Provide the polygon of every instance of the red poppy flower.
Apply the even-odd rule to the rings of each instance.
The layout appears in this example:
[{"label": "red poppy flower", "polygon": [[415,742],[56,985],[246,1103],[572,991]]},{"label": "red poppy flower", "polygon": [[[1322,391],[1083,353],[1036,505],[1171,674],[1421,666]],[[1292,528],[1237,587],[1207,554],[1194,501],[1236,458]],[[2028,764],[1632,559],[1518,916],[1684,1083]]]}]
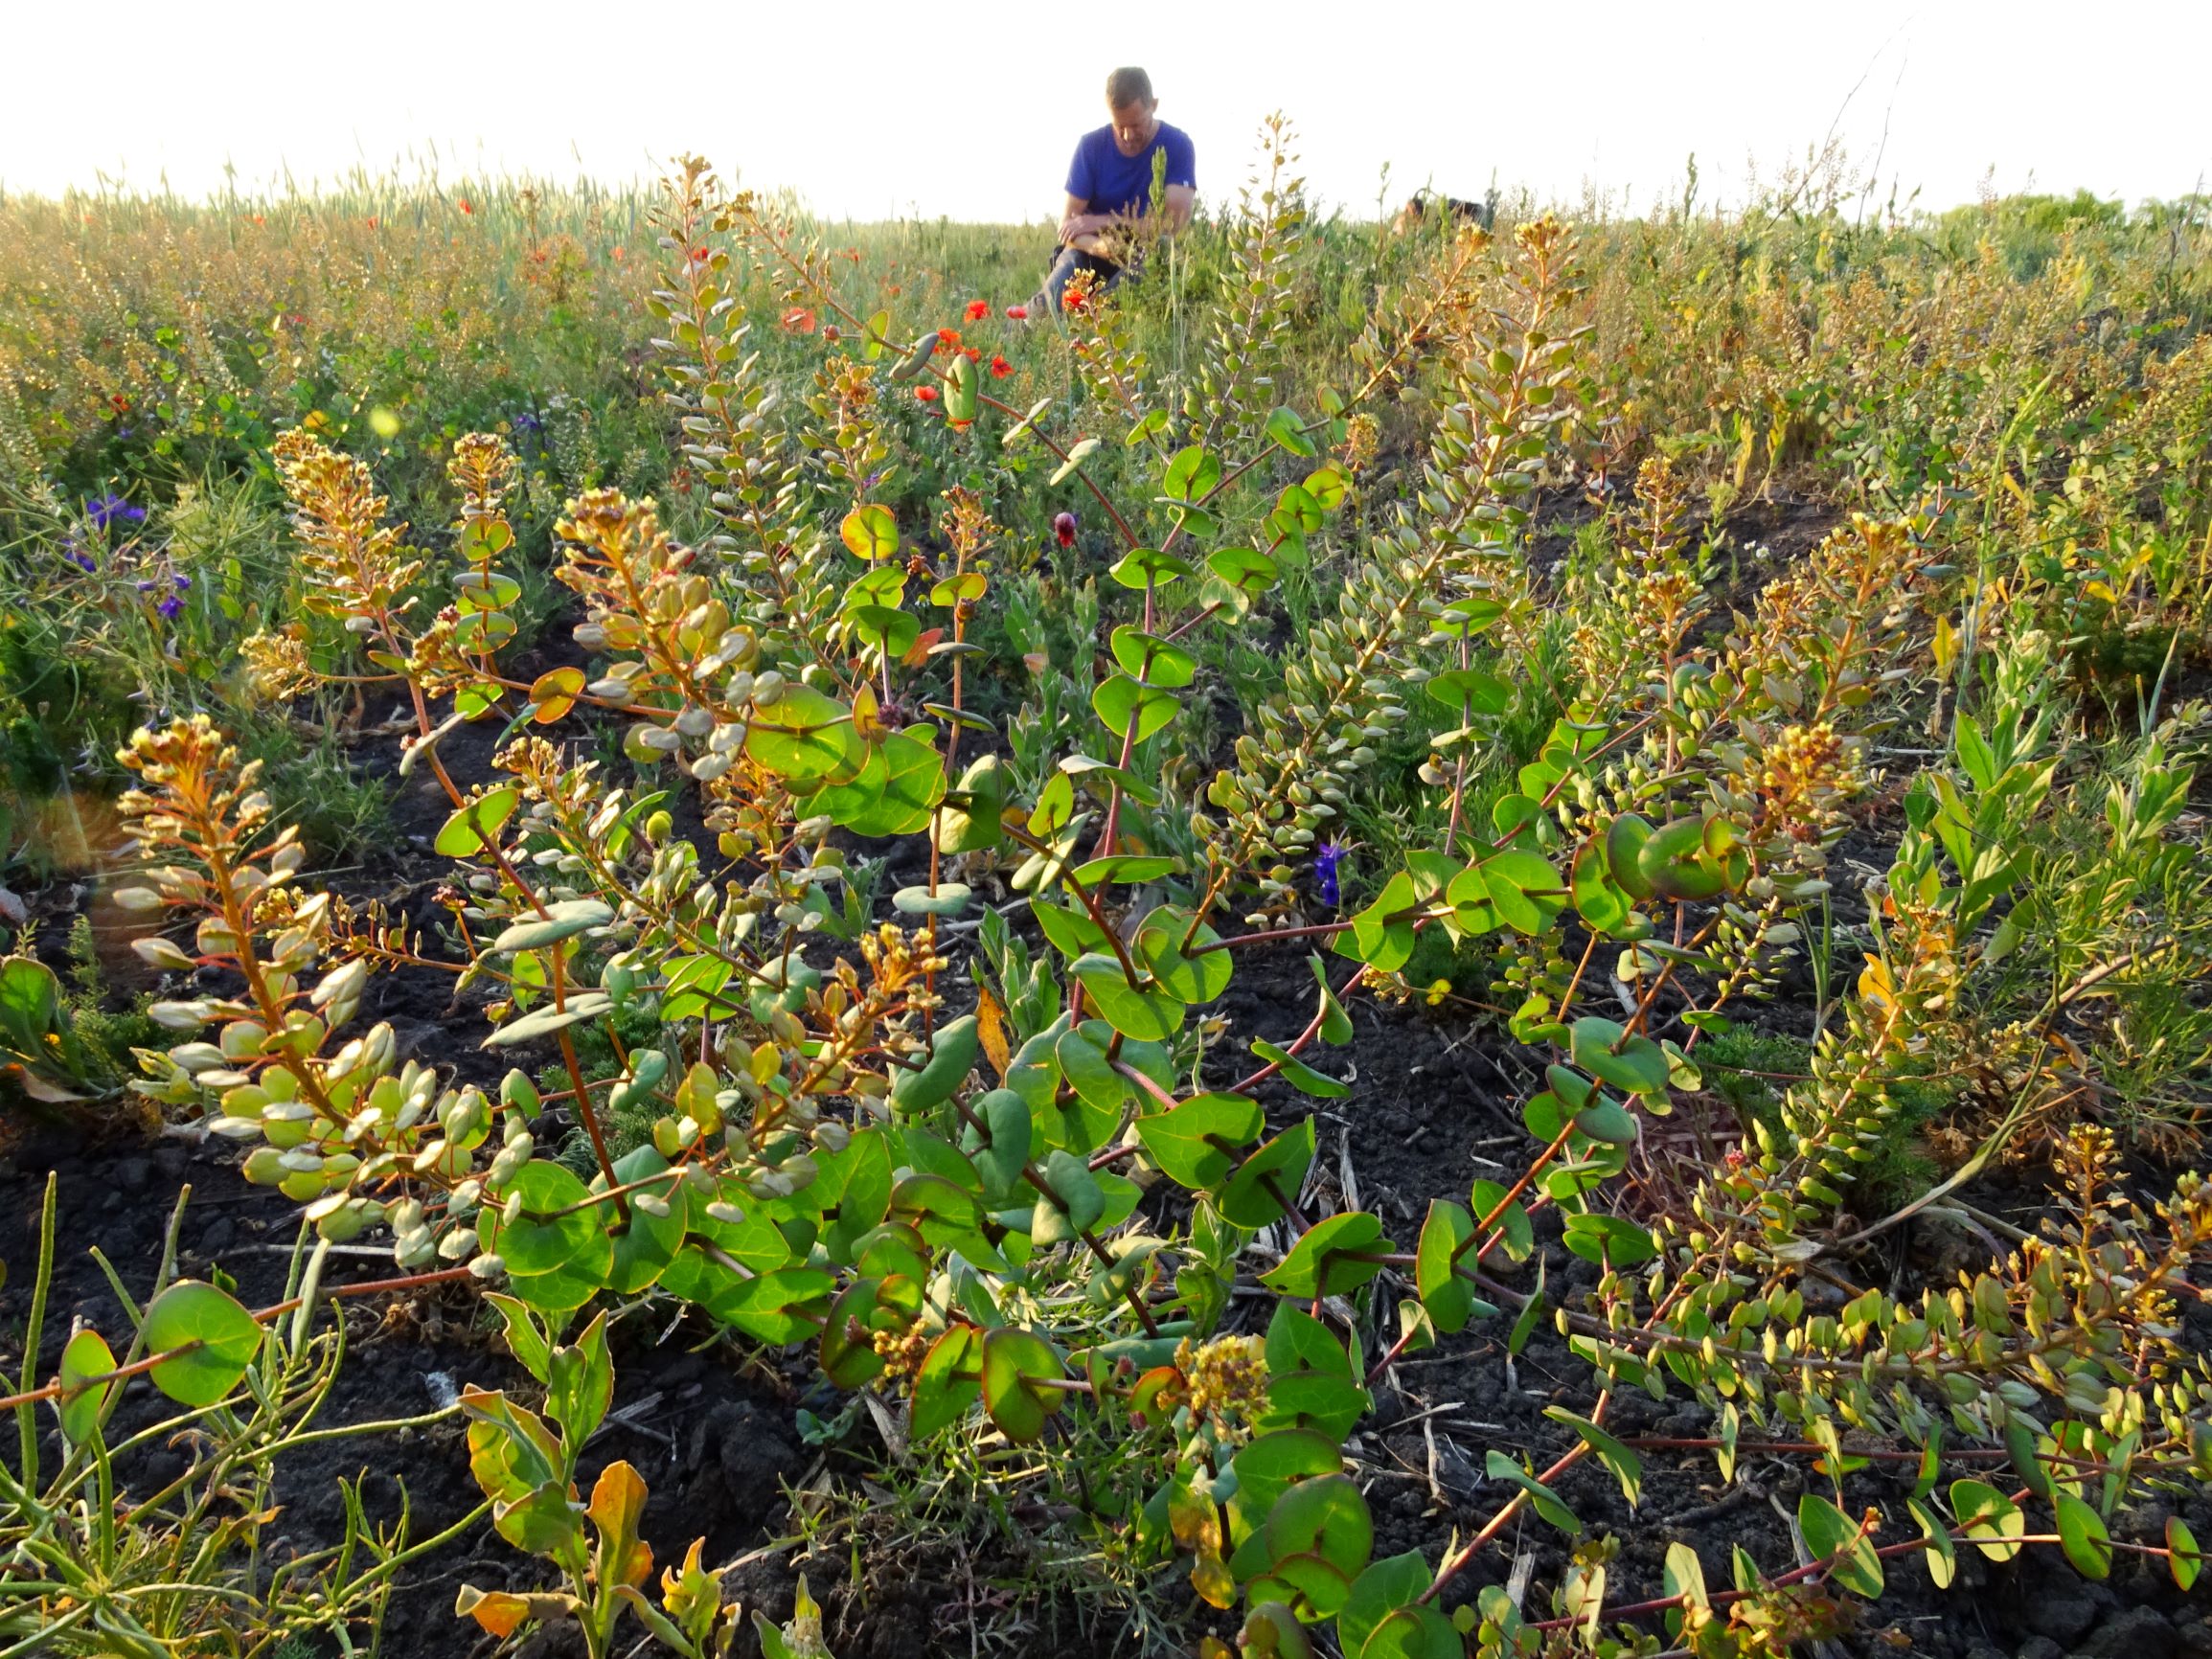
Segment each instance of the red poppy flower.
[{"label": "red poppy flower", "polygon": [[981,362],[981,352],[979,348],[969,347],[965,350],[964,353],[970,362]]},{"label": "red poppy flower", "polygon": [[[260,214],[253,215],[253,222],[258,226],[265,224],[265,216]],[[88,213],[86,216],[88,223],[91,216]]]},{"label": "red poppy flower", "polygon": [[810,334],[815,330],[817,319],[814,312],[803,307],[791,307],[782,314],[781,325],[786,331],[800,334]]},{"label": "red poppy flower", "polygon": [[1013,373],[1013,366],[1001,355],[993,355],[990,366],[992,375],[995,377],[1002,378]]},{"label": "red poppy flower", "polygon": [[368,228],[374,229],[377,227],[377,218],[375,216],[369,216],[366,221]]},{"label": "red poppy flower", "polygon": [[937,331],[940,344],[946,347],[957,348],[961,343],[961,335],[958,330],[950,328],[942,328]]},{"label": "red poppy flower", "polygon": [[1006,316],[1012,320],[1022,321],[1027,320],[1028,312],[1026,306],[1016,305],[1006,308]]},{"label": "red poppy flower", "polygon": [[988,316],[991,308],[987,301],[978,299],[969,303],[966,310],[966,320],[972,322],[979,321]]},{"label": "red poppy flower", "polygon": [[461,212],[465,215],[472,215],[473,211],[472,205],[468,199],[464,197],[459,199],[457,204]]},{"label": "red poppy flower", "polygon": [[691,257],[694,262],[703,263],[708,261],[710,250],[705,247],[700,247],[693,250]]},{"label": "red poppy flower", "polygon": [[940,396],[938,389],[931,385],[923,385],[915,387],[915,395],[919,400],[926,403],[937,401]]},{"label": "red poppy flower", "polygon": [[111,403],[118,412],[127,412],[130,406],[128,399],[121,394],[111,395]]}]

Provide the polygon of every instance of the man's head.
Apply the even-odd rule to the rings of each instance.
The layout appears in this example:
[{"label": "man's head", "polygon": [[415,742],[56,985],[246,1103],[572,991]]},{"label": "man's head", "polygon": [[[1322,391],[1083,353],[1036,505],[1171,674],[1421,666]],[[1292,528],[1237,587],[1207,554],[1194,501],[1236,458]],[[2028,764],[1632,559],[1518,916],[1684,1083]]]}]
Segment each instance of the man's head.
[{"label": "man's head", "polygon": [[1152,143],[1157,129],[1155,100],[1148,74],[1143,68],[1124,67],[1110,72],[1106,84],[1106,100],[1117,148],[1125,156],[1137,156]]}]

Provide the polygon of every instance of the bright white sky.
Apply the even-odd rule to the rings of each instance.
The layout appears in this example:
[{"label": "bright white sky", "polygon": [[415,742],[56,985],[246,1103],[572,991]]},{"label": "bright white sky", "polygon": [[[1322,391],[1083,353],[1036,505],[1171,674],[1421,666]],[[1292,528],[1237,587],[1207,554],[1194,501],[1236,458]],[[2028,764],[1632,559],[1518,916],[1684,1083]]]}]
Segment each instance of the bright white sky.
[{"label": "bright white sky", "polygon": [[1323,202],[1371,215],[1385,161],[1396,199],[1422,183],[1474,197],[1492,182],[1571,204],[1591,185],[1636,208],[1679,192],[1686,156],[1697,154],[1702,200],[1738,199],[1753,167],[1767,177],[1836,130],[1862,174],[1880,152],[1881,188],[1938,209],[1972,199],[1986,175],[1998,191],[2088,189],[2132,201],[2191,192],[2212,171],[2212,130],[2199,80],[2212,49],[2212,7],[2201,0],[1926,0],[1833,6],[1757,0],[1586,0],[1572,6],[1186,0],[969,0],[960,7],[874,0],[644,0],[580,7],[571,0],[9,0],[1,32],[11,70],[0,104],[0,189],[51,193],[108,177],[196,195],[220,190],[227,161],[243,187],[432,164],[445,179],[486,171],[627,180],[692,148],[758,188],[791,187],[826,216],[1023,220],[1054,213],[1074,138],[1103,121],[1103,76],[1119,61],[1150,69],[1165,118],[1194,134],[1202,196],[1221,202],[1245,176],[1259,118],[1279,107],[1295,119],[1311,186]]}]

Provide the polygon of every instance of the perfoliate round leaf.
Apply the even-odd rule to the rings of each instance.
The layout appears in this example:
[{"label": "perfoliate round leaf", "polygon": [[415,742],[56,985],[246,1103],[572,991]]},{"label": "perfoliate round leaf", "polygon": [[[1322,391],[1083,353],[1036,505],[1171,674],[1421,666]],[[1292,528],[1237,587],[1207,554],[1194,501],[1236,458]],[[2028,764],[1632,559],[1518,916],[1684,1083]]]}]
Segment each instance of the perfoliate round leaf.
[{"label": "perfoliate round leaf", "polygon": [[261,1346],[263,1329],[238,1301],[214,1285],[194,1280],[180,1280],[170,1286],[148,1307],[142,1333],[149,1355],[183,1351],[151,1368],[151,1381],[168,1397],[192,1408],[213,1404],[237,1387]]}]

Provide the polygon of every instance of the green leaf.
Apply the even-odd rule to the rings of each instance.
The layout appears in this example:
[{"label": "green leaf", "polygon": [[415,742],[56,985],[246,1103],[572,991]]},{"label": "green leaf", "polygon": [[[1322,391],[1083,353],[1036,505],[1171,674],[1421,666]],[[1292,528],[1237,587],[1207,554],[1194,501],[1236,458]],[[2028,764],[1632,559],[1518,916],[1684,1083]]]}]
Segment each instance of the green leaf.
[{"label": "green leaf", "polygon": [[943,761],[934,748],[906,735],[893,732],[869,748],[859,775],[850,783],[826,786],[813,797],[810,808],[829,812],[838,825],[859,836],[878,837],[912,833],[925,827],[946,789]]},{"label": "green leaf", "polygon": [[1337,950],[1383,972],[1395,971],[1410,959],[1416,941],[1411,918],[1390,919],[1418,905],[1417,896],[1411,876],[1402,870],[1392,876],[1375,901],[1353,917],[1351,930],[1338,938]]},{"label": "green leaf", "polygon": [[1181,869],[1180,860],[1163,855],[1115,853],[1090,860],[1077,867],[1072,874],[1075,881],[1086,887],[1095,887],[1108,882],[1132,885],[1153,880]]},{"label": "green leaf", "polygon": [[1051,408],[1055,399],[1047,398],[1038,400],[1019,420],[1011,426],[1002,437],[1002,446],[1011,449],[1033,429],[1038,418]]},{"label": "green leaf", "polygon": [[1222,465],[1219,457],[1201,445],[1193,444],[1180,450],[1169,463],[1163,478],[1163,492],[1174,501],[1191,503],[1203,499],[1219,483],[1222,474]]},{"label": "green leaf", "polygon": [[578,898],[554,902],[546,906],[543,916],[531,916],[508,925],[494,940],[491,947],[494,952],[510,952],[542,948],[599,926],[606,925],[614,920],[615,912],[607,905],[596,899]]},{"label": "green leaf", "polygon": [[490,844],[519,804],[519,789],[513,784],[492,789],[455,810],[448,816],[434,841],[435,852],[450,857],[464,857],[475,853]]},{"label": "green leaf", "polygon": [[1562,1240],[1570,1251],[1591,1261],[1622,1270],[1653,1260],[1658,1253],[1656,1243],[1646,1230],[1625,1217],[1584,1212],[1568,1216]]},{"label": "green leaf", "polygon": [[1318,1555],[1348,1580],[1365,1567],[1371,1555],[1374,1534],[1372,1517],[1357,1485],[1344,1473],[1327,1473],[1301,1481],[1285,1490],[1269,1511],[1266,1531],[1266,1550],[1271,1563],[1279,1565],[1288,1557]]},{"label": "green leaf", "polygon": [[1544,1415],[1572,1428],[1615,1476],[1631,1510],[1639,1505],[1642,1469],[1640,1458],[1633,1450],[1591,1421],[1557,1406],[1549,1406]]},{"label": "green leaf", "polygon": [[1641,1035],[1627,1035],[1618,1023],[1595,1016],[1576,1020],[1571,1028],[1570,1057],[1574,1064],[1599,1079],[1635,1095],[1663,1097],[1666,1093],[1670,1070],[1668,1056],[1658,1043]]},{"label": "green leaf", "polygon": [[871,561],[880,561],[894,557],[900,545],[896,518],[888,507],[871,503],[855,508],[846,514],[840,525],[840,536],[845,546],[855,556]]},{"label": "green leaf", "polygon": [[2178,1587],[2185,1593],[2192,1588],[2201,1570],[2203,1556],[2192,1531],[2180,1517],[2170,1515],[2166,1521],[2164,1534],[2171,1574]]},{"label": "green leaf", "polygon": [[513,1046],[549,1034],[583,1020],[600,1017],[613,1007],[612,997],[603,991],[570,992],[564,1008],[546,1007],[501,1027],[487,1036],[480,1046],[488,1048]]},{"label": "green leaf", "polygon": [[857,770],[864,760],[863,745],[847,708],[804,684],[787,682],[774,704],[752,708],[743,752],[766,770],[794,781],[825,779]]},{"label": "green leaf", "polygon": [[1539,1515],[1551,1525],[1571,1534],[1583,1531],[1579,1519],[1552,1491],[1503,1451],[1494,1447],[1486,1455],[1486,1472],[1490,1478],[1508,1481],[1527,1493]]},{"label": "green leaf", "polygon": [[1221,1215],[1235,1225],[1256,1229],[1271,1223],[1287,1213],[1281,1197],[1294,1202],[1315,1150],[1315,1126],[1310,1117],[1266,1143],[1241,1165],[1219,1199]]},{"label": "green leaf", "polygon": [[1283,1079],[1301,1093],[1316,1098],[1338,1099],[1347,1097],[1351,1092],[1348,1085],[1309,1066],[1279,1045],[1261,1039],[1254,1039],[1250,1046],[1251,1052],[1263,1059],[1276,1064]]},{"label": "green leaf", "polygon": [[[1164,905],[1154,909],[1138,927],[1133,943],[1134,954],[1158,982],[1162,989],[1185,1004],[1201,1004],[1213,1001],[1226,990],[1234,970],[1228,950],[1205,948],[1218,943],[1220,937],[1208,924],[1195,921],[1195,914],[1187,908]],[[1196,954],[1184,956],[1180,949],[1187,936]]]},{"label": "green leaf", "polygon": [[1474,1220],[1463,1207],[1448,1200],[1431,1200],[1417,1247],[1416,1284],[1421,1303],[1442,1334],[1454,1334],[1466,1327],[1478,1306],[1494,1312],[1488,1304],[1479,1304],[1468,1281],[1456,1271],[1460,1254],[1474,1239]]},{"label": "green leaf", "polygon": [[1038,1193],[1034,1206],[1031,1232],[1035,1243],[1041,1248],[1076,1238],[1098,1222],[1106,1208],[1106,1195],[1085,1158],[1063,1148],[1055,1148],[1047,1157],[1042,1173],[1047,1191]]},{"label": "green leaf", "polygon": [[1347,1659],[1359,1659],[1366,1642],[1383,1621],[1400,1608],[1415,1604],[1431,1580],[1431,1572],[1418,1551],[1383,1558],[1369,1565],[1355,1580],[1337,1619],[1338,1645]]},{"label": "green leaf", "polygon": [[479,1243],[485,1252],[504,1259],[514,1294],[533,1306],[540,1306],[520,1282],[536,1277],[563,1271],[585,1274],[604,1284],[612,1268],[613,1255],[608,1229],[612,1216],[612,1200],[590,1203],[592,1195],[582,1179],[566,1167],[543,1157],[527,1162],[498,1196],[503,1201],[519,1195],[520,1205],[513,1222],[504,1220],[504,1203],[488,1201],[478,1216]]},{"label": "green leaf", "polygon": [[2024,1515],[2018,1506],[1995,1488],[1971,1478],[1954,1481],[1950,1489],[1950,1507],[1969,1538],[1989,1559],[2006,1561],[2019,1554],[2025,1531]]},{"label": "green leaf", "polygon": [[[657,1216],[632,1201],[629,1205],[629,1226],[618,1234],[610,1234],[613,1257],[606,1286],[620,1296],[636,1296],[655,1284],[684,1242],[684,1209],[672,1202],[667,1214]],[[648,1179],[670,1169],[667,1161],[649,1142],[615,1160],[613,1168],[617,1180],[625,1185]],[[673,1182],[661,1182],[646,1190],[667,1200],[674,1191]]]},{"label": "green leaf", "polygon": [[2086,1578],[2102,1580],[2109,1575],[2113,1554],[2107,1526],[2095,1508],[2077,1497],[2061,1493],[2055,1500],[2057,1526],[2064,1552],[2071,1564]]},{"label": "green leaf", "polygon": [[982,1337],[972,1325],[952,1325],[931,1347],[916,1375],[909,1429],[911,1437],[918,1441],[957,1420],[979,1397]]},{"label": "green leaf", "polygon": [[901,660],[919,639],[921,630],[920,620],[903,610],[878,605],[864,605],[848,609],[845,614],[855,639],[868,654],[868,660],[877,663]]},{"label": "green leaf", "polygon": [[1463,1659],[1468,1646],[1449,1619],[1426,1602],[1411,1602],[1389,1613],[1375,1628],[1356,1656],[1348,1653],[1348,1659]]},{"label": "green leaf", "polygon": [[1317,954],[1308,956],[1309,965],[1318,983],[1321,1021],[1318,1034],[1323,1041],[1333,1046],[1342,1046],[1352,1041],[1355,1034],[1350,1017],[1330,987],[1326,967],[1322,958]]},{"label": "green leaf", "polygon": [[1818,1559],[1834,1557],[1828,1570],[1831,1578],[1845,1588],[1867,1600],[1879,1599],[1884,1586],[1884,1574],[1871,1538],[1860,1534],[1859,1526],[1824,1496],[1810,1491],[1801,1495],[1797,1510],[1798,1524],[1810,1552]]},{"label": "green leaf", "polygon": [[1617,935],[1633,912],[1628,894],[1612,879],[1603,839],[1594,835],[1579,848],[1572,862],[1570,883],[1574,905],[1585,922],[1596,932]]},{"label": "green leaf", "polygon": [[958,916],[966,910],[972,896],[972,889],[963,882],[939,881],[934,892],[926,885],[916,885],[900,889],[892,897],[892,905],[902,914]]},{"label": "green leaf", "polygon": [[1151,1160],[1176,1184],[1194,1190],[1212,1189],[1228,1175],[1236,1149],[1256,1140],[1265,1128],[1264,1113],[1256,1102],[1243,1096],[1207,1093],[1184,1102],[1167,1112],[1139,1119],[1134,1128]]},{"label": "green leaf", "polygon": [[1484,887],[1501,920],[1516,931],[1532,937],[1544,933],[1565,905],[1566,894],[1555,869],[1539,854],[1517,849],[1509,849],[1492,855],[1481,867]]},{"label": "green leaf", "polygon": [[1956,1557],[1949,1529],[1929,1506],[1916,1495],[1906,1499],[1908,1509],[1922,1531],[1924,1541],[1924,1558],[1932,1582],[1937,1589],[1949,1588],[1956,1576]]},{"label": "green leaf", "polygon": [[1475,669],[1454,669],[1432,675],[1426,685],[1430,698],[1455,716],[1501,716],[1511,705],[1513,693],[1510,685],[1498,677]]},{"label": "green leaf", "polygon": [[183,1351],[150,1368],[151,1380],[164,1395],[190,1408],[211,1405],[235,1390],[260,1349],[263,1331],[248,1310],[223,1290],[203,1282],[186,1279],[172,1284],[148,1307],[141,1332],[148,1355]]},{"label": "green leaf", "polygon": [[1183,558],[1157,549],[1138,548],[1125,555],[1110,567],[1108,574],[1122,586],[1137,591],[1166,586],[1196,574],[1195,567]]},{"label": "green leaf", "polygon": [[1015,1443],[1034,1441],[1041,1435],[1046,1419],[1060,1408],[1061,1391],[1037,1386],[1041,1381],[1061,1379],[1065,1374],[1059,1357],[1048,1343],[1032,1333],[1010,1326],[989,1329],[982,1341],[981,1386],[985,1408],[994,1424]]},{"label": "green leaf", "polygon": [[[1677,1540],[1668,1544],[1662,1570],[1662,1593],[1669,1597],[1680,1598],[1685,1607],[1697,1610],[1709,1609],[1710,1601],[1701,1562],[1695,1549],[1687,1543]],[[1668,1627],[1671,1634],[1678,1634],[1682,1624],[1680,1613],[1668,1614]]]},{"label": "green leaf", "polygon": [[1157,989],[1140,989],[1130,984],[1117,958],[1094,952],[1075,960],[1068,972],[1081,983],[1104,1018],[1123,1035],[1145,1040],[1165,1040],[1180,1030],[1186,1013],[1185,1005]]},{"label": "green leaf", "polygon": [[596,1316],[574,1344],[551,1351],[546,1412],[560,1427],[565,1447],[580,1449],[602,1422],[612,1400],[613,1373],[606,1341],[605,1314]]},{"label": "green leaf", "polygon": [[1302,535],[1318,532],[1325,522],[1325,514],[1320,502],[1310,489],[1300,484],[1292,484],[1283,489],[1278,497],[1276,511],[1293,533]]},{"label": "green leaf", "polygon": [[1147,633],[1125,624],[1115,628],[1109,641],[1114,657],[1126,671],[1148,685],[1172,690],[1190,686],[1197,673],[1197,660],[1181,648],[1157,635]]},{"label": "green leaf", "polygon": [[814,1267],[793,1266],[762,1273],[751,1279],[723,1284],[704,1306],[715,1318],[763,1342],[778,1346],[806,1339],[818,1331],[836,1281],[830,1273]]},{"label": "green leaf", "polygon": [[[1272,411],[1265,426],[1268,438],[1288,453],[1302,458],[1310,458],[1319,453],[1311,440],[1306,436],[1303,423],[1294,410],[1286,405]],[[1357,1659],[1357,1649],[1347,1649],[1351,1659]]]},{"label": "green leaf", "polygon": [[64,1347],[57,1378],[63,1391],[57,1406],[63,1435],[71,1445],[81,1445],[92,1440],[106,1403],[116,1388],[115,1382],[87,1386],[87,1378],[103,1375],[116,1368],[115,1357],[105,1341],[90,1328],[78,1330]]},{"label": "green leaf", "polygon": [[[1180,703],[1171,693],[1144,685],[1126,674],[1116,673],[1099,684],[1092,694],[1092,708],[1107,731],[1119,740],[1141,742],[1173,721]],[[1133,720],[1134,739],[1128,737]]]},{"label": "green leaf", "polygon": [[1380,1273],[1382,1262],[1362,1258],[1391,1251],[1392,1245],[1383,1238],[1380,1220],[1369,1213],[1357,1211],[1334,1216],[1314,1224],[1302,1236],[1283,1261],[1261,1280],[1279,1294],[1302,1299],[1349,1292]]},{"label": "green leaf", "polygon": [[1206,563],[1211,574],[1235,592],[1250,596],[1265,592],[1274,584],[1281,573],[1277,560],[1254,549],[1236,548],[1219,550],[1208,557]]},{"label": "green leaf", "polygon": [[1051,476],[1049,483],[1053,486],[1058,486],[1078,470],[1083,462],[1101,446],[1099,440],[1086,438],[1080,441],[1067,451],[1066,458]]},{"label": "green leaf", "polygon": [[1303,489],[1322,510],[1332,511],[1341,506],[1348,492],[1349,482],[1342,470],[1332,463],[1318,468],[1305,479]]}]

